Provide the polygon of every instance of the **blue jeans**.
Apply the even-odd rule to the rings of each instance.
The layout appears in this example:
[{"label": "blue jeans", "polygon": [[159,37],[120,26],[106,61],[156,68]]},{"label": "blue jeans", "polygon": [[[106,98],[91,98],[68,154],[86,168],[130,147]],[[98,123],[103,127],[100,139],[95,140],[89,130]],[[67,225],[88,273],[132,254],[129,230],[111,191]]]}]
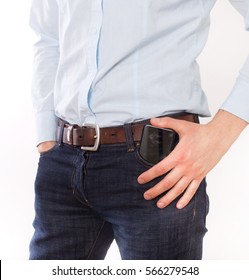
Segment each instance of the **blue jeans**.
[{"label": "blue jeans", "polygon": [[30,259],[66,259],[70,260],[89,259],[104,259],[108,249],[115,237],[122,259],[132,260],[187,259],[201,259],[203,238],[206,232],[205,222],[208,206],[208,199],[206,193],[206,184],[204,180],[192,200],[182,211],[175,208],[177,199],[164,209],[157,208],[156,203],[157,199],[146,201],[143,197],[143,193],[157,183],[161,177],[143,186],[137,183],[137,177],[143,172],[149,168],[139,157],[136,150],[128,152],[126,144],[119,144],[115,145],[102,145],[97,152],[86,152],[78,148],[66,145],[57,145],[51,150],[41,155],[35,185],[35,209],[36,213],[34,223],[35,232],[30,244]]}]

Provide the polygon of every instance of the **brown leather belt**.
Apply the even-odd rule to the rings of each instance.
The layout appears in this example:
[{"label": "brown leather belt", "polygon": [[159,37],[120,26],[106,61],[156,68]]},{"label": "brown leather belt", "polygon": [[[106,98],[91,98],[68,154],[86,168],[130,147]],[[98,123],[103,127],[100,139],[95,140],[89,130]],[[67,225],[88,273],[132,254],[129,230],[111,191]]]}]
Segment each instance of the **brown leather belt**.
[{"label": "brown leather belt", "polygon": [[[99,128],[98,125],[92,124],[83,124],[82,126],[69,124],[61,120],[59,120],[57,132],[57,140],[59,141],[61,135],[61,141],[62,143],[80,147],[84,150],[96,151],[100,144],[110,144],[125,143],[127,140],[126,125],[122,126]],[[143,129],[145,125],[150,123],[150,120],[146,120],[144,121],[128,124],[131,130],[133,139],[135,142],[140,141]],[[194,114],[177,114],[175,115],[170,115],[169,117],[192,122],[198,122],[198,116]]]}]

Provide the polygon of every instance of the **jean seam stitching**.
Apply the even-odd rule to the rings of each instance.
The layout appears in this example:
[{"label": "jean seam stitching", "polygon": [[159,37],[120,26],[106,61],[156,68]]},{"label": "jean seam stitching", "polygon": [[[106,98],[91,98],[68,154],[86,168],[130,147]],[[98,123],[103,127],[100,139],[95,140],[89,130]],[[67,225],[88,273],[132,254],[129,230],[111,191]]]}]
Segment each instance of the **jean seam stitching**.
[{"label": "jean seam stitching", "polygon": [[[193,199],[194,199],[193,215],[192,221],[193,225],[194,228],[195,224],[194,222],[196,218],[196,194],[195,194]],[[188,254],[190,254],[192,250],[194,241],[193,235],[194,237],[194,235],[192,231],[192,236],[190,240],[189,250]],[[193,227],[192,230],[193,231]]]},{"label": "jean seam stitching", "polygon": [[106,222],[104,220],[99,231],[96,238],[90,251],[87,257],[88,261],[89,260],[92,253],[94,249],[99,237],[102,230]]},{"label": "jean seam stitching", "polygon": [[72,162],[73,162],[74,169],[73,170],[71,177],[71,188],[73,196],[81,203],[87,206],[90,206],[86,203],[88,202],[86,202],[81,199],[80,198],[78,194],[77,196],[77,192],[75,188],[73,183],[73,179],[74,179],[77,167],[76,168],[76,163],[78,159],[79,154],[80,155],[79,151],[75,156]]}]

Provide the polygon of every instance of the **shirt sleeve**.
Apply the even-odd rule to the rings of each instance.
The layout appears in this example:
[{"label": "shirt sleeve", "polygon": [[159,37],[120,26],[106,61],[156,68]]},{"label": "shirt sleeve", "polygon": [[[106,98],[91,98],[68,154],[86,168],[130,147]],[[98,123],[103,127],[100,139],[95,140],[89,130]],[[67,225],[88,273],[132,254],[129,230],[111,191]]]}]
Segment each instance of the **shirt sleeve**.
[{"label": "shirt sleeve", "polygon": [[32,100],[35,112],[35,116],[37,131],[37,144],[46,141],[55,140],[57,121],[54,109],[54,93],[53,95],[56,74],[59,58],[58,23],[58,5],[56,0],[32,0],[30,12],[30,27],[34,30],[37,35],[37,40],[34,46],[34,54],[33,69],[31,90]]},{"label": "shirt sleeve", "polygon": [[[249,123],[249,55],[240,71],[232,90],[230,94],[222,106],[221,109],[225,110],[243,119]],[[237,9],[244,18],[245,22],[245,27],[248,32],[249,30],[249,0],[229,0],[233,6]]]}]

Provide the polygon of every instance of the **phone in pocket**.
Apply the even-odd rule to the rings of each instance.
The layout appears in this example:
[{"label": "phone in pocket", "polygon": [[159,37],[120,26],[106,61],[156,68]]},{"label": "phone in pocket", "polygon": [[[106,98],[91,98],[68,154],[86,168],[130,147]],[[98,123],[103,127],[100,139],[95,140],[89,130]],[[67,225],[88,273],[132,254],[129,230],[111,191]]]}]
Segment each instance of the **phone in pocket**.
[{"label": "phone in pocket", "polygon": [[178,135],[174,130],[165,128],[161,128],[155,127],[151,125],[145,125],[142,133],[140,146],[139,147],[138,152],[141,158],[148,163],[152,165],[156,164],[170,154],[170,152],[174,149],[177,144],[179,140],[179,136]]}]

